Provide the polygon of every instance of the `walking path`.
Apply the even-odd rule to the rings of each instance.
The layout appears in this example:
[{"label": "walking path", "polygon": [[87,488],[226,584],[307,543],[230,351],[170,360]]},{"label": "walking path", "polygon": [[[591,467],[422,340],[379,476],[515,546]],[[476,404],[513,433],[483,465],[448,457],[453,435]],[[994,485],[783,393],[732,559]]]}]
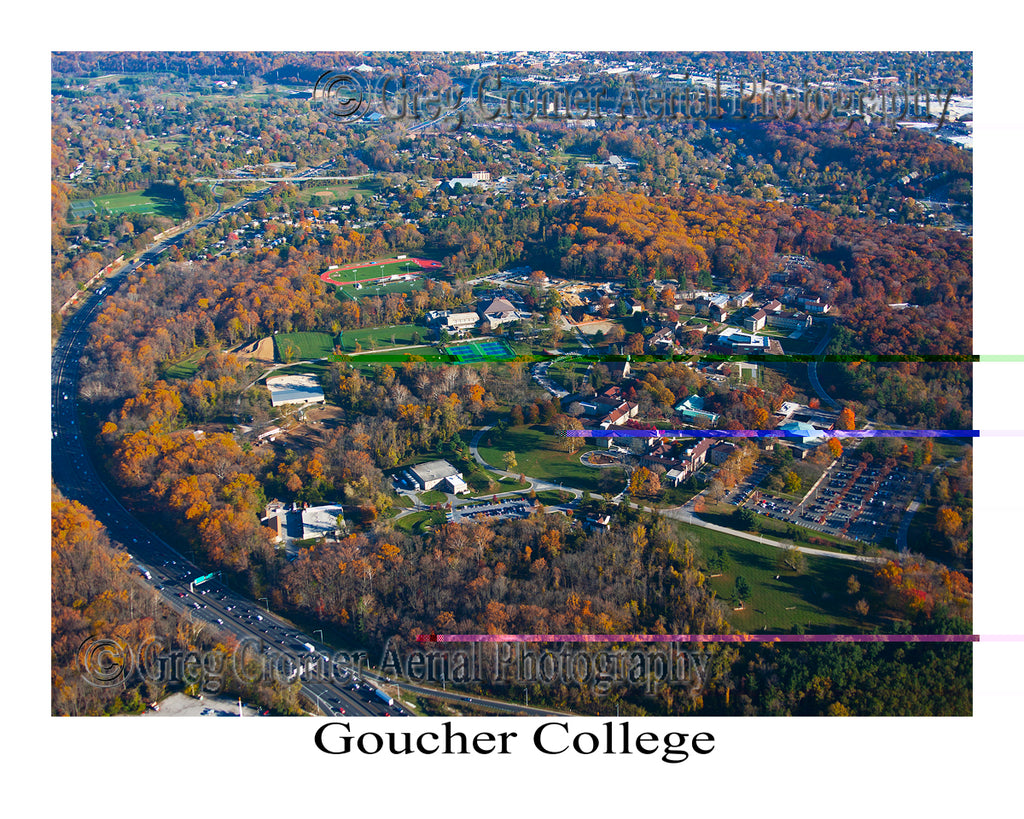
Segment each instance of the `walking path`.
[{"label": "walking path", "polygon": [[[693,504],[702,493],[699,493],[685,505],[669,509],[656,509],[657,513],[681,522],[738,537],[781,549],[794,549],[804,554],[868,564],[879,564],[885,562],[886,558],[845,553],[800,546],[729,528],[710,523],[699,518],[693,513]],[[470,445],[471,452],[477,463],[501,475],[516,477],[505,471],[496,469],[485,461],[479,453],[479,442],[483,435],[492,426],[485,426],[478,430],[474,436]],[[582,497],[582,491],[570,487],[543,481],[528,476],[524,476],[536,490],[547,489],[559,489],[571,492],[578,497]],[[618,504],[622,502],[623,498],[621,494],[611,501]],[[631,508],[640,508],[644,505],[629,502]]]}]

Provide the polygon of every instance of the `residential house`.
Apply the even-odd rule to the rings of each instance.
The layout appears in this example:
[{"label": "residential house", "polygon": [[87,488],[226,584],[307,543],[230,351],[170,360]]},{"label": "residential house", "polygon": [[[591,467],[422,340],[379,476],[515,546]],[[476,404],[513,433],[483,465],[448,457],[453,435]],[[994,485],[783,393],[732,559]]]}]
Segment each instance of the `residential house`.
[{"label": "residential house", "polygon": [[668,354],[675,353],[678,348],[673,330],[669,326],[653,333],[647,340],[646,347],[649,352],[663,354]]},{"label": "residential house", "polygon": [[724,323],[729,314],[729,311],[726,306],[713,301],[709,307],[708,315],[710,319],[719,323]]}]

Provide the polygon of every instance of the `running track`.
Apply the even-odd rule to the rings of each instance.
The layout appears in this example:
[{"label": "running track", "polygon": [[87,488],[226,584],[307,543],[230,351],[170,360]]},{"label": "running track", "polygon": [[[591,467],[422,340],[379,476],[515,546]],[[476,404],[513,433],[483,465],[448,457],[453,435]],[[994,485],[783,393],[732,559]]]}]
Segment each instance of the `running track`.
[{"label": "running track", "polygon": [[366,268],[368,269],[374,266],[405,261],[414,262],[420,270],[434,270],[443,268],[442,263],[432,260],[413,258],[407,259],[393,259],[377,260],[370,262],[355,263],[339,267],[321,274],[321,279],[328,283],[338,285],[373,282],[379,280],[381,276],[374,276],[366,279],[341,282],[334,281],[331,277],[335,273]]}]

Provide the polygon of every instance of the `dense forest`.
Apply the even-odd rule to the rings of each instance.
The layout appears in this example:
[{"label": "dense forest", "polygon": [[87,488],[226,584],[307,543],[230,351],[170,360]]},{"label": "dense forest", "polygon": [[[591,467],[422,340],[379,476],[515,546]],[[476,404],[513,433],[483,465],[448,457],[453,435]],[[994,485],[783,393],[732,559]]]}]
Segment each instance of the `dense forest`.
[{"label": "dense forest", "polygon": [[[234,675],[232,668],[246,669],[245,664],[224,664],[224,672],[211,676],[205,667],[167,664],[168,658],[188,656],[190,652],[212,651],[228,657],[238,646],[229,636],[212,632],[207,623],[197,622],[168,610],[153,587],[141,581],[128,554],[111,543],[104,526],[83,505],[66,499],[54,488],[51,503],[51,712],[58,716],[88,716],[142,713],[148,704],[161,699],[171,690],[179,686],[192,693],[231,693],[262,704],[280,714],[300,714],[296,687],[277,678],[255,674]],[[108,655],[116,664],[109,668],[102,660]]]}]

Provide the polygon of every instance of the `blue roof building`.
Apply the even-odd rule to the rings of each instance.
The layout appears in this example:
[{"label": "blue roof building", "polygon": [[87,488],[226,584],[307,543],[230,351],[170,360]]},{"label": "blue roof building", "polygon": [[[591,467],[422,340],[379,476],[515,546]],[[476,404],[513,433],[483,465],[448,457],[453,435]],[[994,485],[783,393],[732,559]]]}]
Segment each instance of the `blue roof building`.
[{"label": "blue roof building", "polygon": [[681,416],[682,420],[694,423],[699,419],[705,419],[711,427],[716,424],[721,417],[717,414],[704,409],[704,399],[698,395],[692,395],[682,402],[676,405],[675,410]]}]

